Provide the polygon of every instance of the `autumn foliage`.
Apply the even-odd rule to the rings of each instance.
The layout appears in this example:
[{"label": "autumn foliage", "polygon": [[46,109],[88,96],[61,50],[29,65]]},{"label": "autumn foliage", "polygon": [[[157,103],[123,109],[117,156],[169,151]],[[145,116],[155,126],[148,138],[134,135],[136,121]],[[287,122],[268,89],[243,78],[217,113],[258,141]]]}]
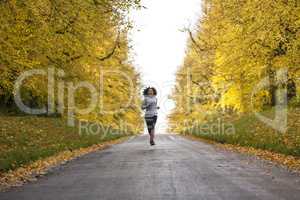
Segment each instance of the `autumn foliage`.
[{"label": "autumn foliage", "polygon": [[[296,0],[287,1],[283,0],[275,1],[270,0],[262,1],[255,0],[251,1],[231,0],[218,1],[214,0],[204,0],[203,9],[196,30],[185,29],[190,37],[185,59],[183,64],[177,72],[176,83],[172,97],[177,105],[170,116],[171,131],[186,133],[195,133],[192,129],[196,121],[205,124],[220,118],[226,123],[232,123],[244,117],[242,121],[237,121],[237,131],[235,136],[229,136],[213,135],[204,136],[223,142],[253,146],[300,155],[296,152],[300,144],[298,140],[299,136],[295,131],[297,124],[289,122],[288,134],[284,136],[278,136],[276,130],[266,131],[266,125],[251,116],[253,112],[273,112],[277,102],[289,103],[292,107],[289,111],[289,117],[296,117],[299,121],[299,116],[293,108],[299,106],[299,84],[300,66],[300,3]],[[293,143],[291,150],[285,149],[288,143]],[[279,94],[286,94],[287,99],[281,99]],[[266,81],[266,87],[257,87]],[[280,78],[281,74],[285,75],[285,82]],[[252,119],[246,123],[245,119]],[[255,126],[264,128],[254,128]],[[276,143],[276,148],[272,145]]]},{"label": "autumn foliage", "polygon": [[[76,84],[84,81],[93,85],[97,91],[102,91],[101,101],[107,111],[124,109],[113,114],[101,114],[99,107],[88,115],[77,116],[77,118],[102,123],[116,127],[120,120],[125,121],[129,124],[141,125],[140,112],[135,105],[139,103],[136,97],[139,86],[139,76],[132,65],[129,56],[129,47],[127,35],[132,25],[127,16],[130,9],[141,7],[138,0],[76,0],[68,0],[64,1],[54,0],[9,0],[0,2],[0,103],[2,107],[15,109],[13,88],[15,81],[23,72],[34,69],[44,69],[53,68],[58,72],[64,72],[61,74],[55,73],[55,81]],[[26,79],[21,89],[22,100],[27,105],[34,108],[39,108],[47,105],[47,77],[36,76]],[[86,108],[90,101],[90,94],[85,89],[76,91],[75,97],[76,105],[81,108]],[[108,71],[123,72],[111,74],[104,76],[104,81],[100,84],[99,79],[101,72]],[[62,110],[54,110],[57,114],[65,116],[68,108],[66,107]],[[127,108],[123,109],[124,103],[129,101],[132,95],[134,100]],[[66,106],[67,90],[65,87],[65,95],[63,100]],[[56,97],[55,103],[57,109],[59,104]]]}]

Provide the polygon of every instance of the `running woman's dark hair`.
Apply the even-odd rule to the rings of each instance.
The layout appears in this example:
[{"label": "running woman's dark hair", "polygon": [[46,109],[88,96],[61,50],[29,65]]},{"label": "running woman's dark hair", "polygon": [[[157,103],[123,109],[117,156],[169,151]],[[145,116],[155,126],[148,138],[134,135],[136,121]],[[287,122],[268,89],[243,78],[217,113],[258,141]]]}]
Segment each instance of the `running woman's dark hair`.
[{"label": "running woman's dark hair", "polygon": [[153,87],[148,87],[144,89],[143,94],[144,96],[148,95],[148,91],[151,89],[153,90],[155,97],[157,94],[157,90]]}]

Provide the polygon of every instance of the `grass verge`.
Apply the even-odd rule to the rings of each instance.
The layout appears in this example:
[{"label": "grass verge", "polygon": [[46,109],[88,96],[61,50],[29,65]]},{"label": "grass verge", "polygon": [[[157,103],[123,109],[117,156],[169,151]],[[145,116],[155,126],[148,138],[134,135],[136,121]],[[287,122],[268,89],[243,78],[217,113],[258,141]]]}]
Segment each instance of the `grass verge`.
[{"label": "grass verge", "polygon": [[[287,129],[286,133],[282,133],[275,130],[259,120],[254,114],[248,115],[243,116],[237,119],[221,119],[221,122],[214,127],[220,126],[222,128],[216,129],[213,131],[207,129],[207,127],[212,127],[214,122],[210,122],[205,125],[206,129],[205,131],[202,124],[198,125],[191,128],[186,129],[182,134],[191,135],[202,138],[215,141],[219,143],[223,143],[244,147],[264,150],[285,155],[290,156],[300,157],[300,112],[300,108],[290,108],[287,115],[288,121]],[[262,113],[262,114],[270,118],[274,117],[274,110],[269,110]],[[226,126],[229,127],[234,128],[234,131],[226,131]]]}]

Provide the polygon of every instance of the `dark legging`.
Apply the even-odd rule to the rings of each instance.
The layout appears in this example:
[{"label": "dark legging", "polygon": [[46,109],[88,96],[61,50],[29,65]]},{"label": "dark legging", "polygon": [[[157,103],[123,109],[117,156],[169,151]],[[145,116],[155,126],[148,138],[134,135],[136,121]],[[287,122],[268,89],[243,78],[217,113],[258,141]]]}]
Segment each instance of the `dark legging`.
[{"label": "dark legging", "polygon": [[145,117],[145,120],[147,125],[148,133],[151,134],[152,132],[150,131],[154,130],[157,119],[157,116],[152,116],[154,117]]}]

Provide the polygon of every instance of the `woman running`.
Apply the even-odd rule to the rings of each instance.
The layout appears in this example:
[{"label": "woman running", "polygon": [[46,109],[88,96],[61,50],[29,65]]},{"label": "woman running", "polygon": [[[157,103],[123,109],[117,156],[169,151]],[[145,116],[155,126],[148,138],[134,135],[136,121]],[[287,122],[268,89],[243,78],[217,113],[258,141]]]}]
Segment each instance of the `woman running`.
[{"label": "woman running", "polygon": [[144,98],[142,106],[142,109],[145,110],[145,119],[147,126],[148,132],[150,136],[150,145],[155,145],[154,138],[155,130],[155,126],[157,119],[157,109],[159,109],[159,107],[157,105],[157,97],[156,99],[157,92],[155,88],[153,87],[149,87],[145,89],[144,90],[143,92]]}]

